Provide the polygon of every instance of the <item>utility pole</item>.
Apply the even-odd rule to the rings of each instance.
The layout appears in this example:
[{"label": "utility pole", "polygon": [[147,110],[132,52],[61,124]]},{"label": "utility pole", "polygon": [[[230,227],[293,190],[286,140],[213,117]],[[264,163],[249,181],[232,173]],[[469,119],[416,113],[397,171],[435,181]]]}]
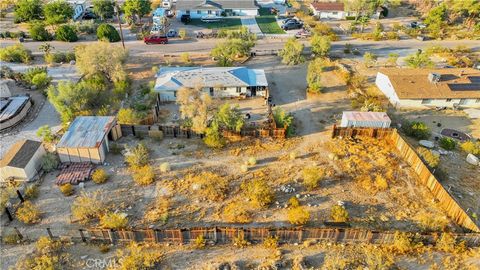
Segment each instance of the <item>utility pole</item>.
[{"label": "utility pole", "polygon": [[123,49],[125,50],[124,38],[121,24],[119,13],[120,12],[118,6],[117,2],[115,0],[114,7],[114,11],[116,14],[117,19],[120,31],[120,33]]}]

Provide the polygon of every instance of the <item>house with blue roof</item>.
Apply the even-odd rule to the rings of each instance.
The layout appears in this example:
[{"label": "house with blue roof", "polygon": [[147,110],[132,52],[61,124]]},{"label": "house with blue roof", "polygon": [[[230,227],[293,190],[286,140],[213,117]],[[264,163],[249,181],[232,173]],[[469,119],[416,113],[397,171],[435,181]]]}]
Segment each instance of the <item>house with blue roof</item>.
[{"label": "house with blue roof", "polygon": [[175,101],[177,92],[180,88],[195,88],[210,94],[213,97],[221,98],[232,97],[242,97],[240,96],[251,97],[260,96],[267,97],[268,85],[264,70],[260,69],[251,69],[244,67],[161,67],[156,75],[156,81],[154,91],[158,92],[162,101]]}]

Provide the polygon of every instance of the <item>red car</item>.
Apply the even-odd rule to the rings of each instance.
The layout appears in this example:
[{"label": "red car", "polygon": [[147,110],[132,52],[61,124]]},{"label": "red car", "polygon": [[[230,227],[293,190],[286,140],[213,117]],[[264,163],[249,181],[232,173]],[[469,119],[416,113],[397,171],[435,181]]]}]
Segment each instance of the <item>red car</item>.
[{"label": "red car", "polygon": [[167,44],[168,42],[168,37],[165,35],[152,35],[144,38],[144,42],[148,45],[149,44]]}]

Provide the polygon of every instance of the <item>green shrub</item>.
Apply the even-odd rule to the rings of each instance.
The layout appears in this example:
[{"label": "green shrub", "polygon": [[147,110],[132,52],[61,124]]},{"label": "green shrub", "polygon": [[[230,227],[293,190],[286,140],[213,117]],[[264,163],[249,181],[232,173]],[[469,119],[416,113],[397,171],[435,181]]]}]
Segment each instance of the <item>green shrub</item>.
[{"label": "green shrub", "polygon": [[480,155],[480,141],[475,141],[477,142],[471,141],[466,141],[460,145],[461,149],[466,152],[475,155]]},{"label": "green shrub", "polygon": [[126,228],[128,224],[128,220],[125,214],[119,213],[107,213],[100,218],[100,223],[101,227],[111,229],[122,229]]},{"label": "green shrub", "polygon": [[50,172],[54,170],[58,167],[59,163],[59,160],[57,155],[52,153],[47,153],[42,159],[42,167],[45,172]]},{"label": "green shrub", "polygon": [[454,139],[446,137],[442,137],[439,142],[440,145],[443,149],[447,150],[451,150],[455,149],[456,145],[456,141]]},{"label": "green shrub", "polygon": [[422,122],[418,122],[414,121],[412,122],[407,122],[403,124],[403,129],[405,133],[409,136],[419,139],[428,139],[430,136],[430,131],[426,124]]},{"label": "green shrub", "polygon": [[25,189],[24,193],[24,197],[27,199],[33,199],[37,197],[38,195],[38,186],[33,184],[29,184]]},{"label": "green shrub", "polygon": [[29,201],[24,201],[17,210],[16,213],[16,218],[20,221],[27,224],[33,224],[38,222],[41,220],[40,213],[40,212],[36,206],[34,205]]},{"label": "green shrub", "polygon": [[246,207],[244,202],[240,202],[236,201],[237,202],[232,202],[227,205],[223,210],[223,218],[226,222],[243,223],[247,223],[251,222],[252,218],[252,214]]},{"label": "green shrub", "polygon": [[32,85],[36,87],[36,89],[45,89],[51,82],[52,78],[47,75],[47,73],[39,73],[41,74],[36,74],[32,79],[31,81]]},{"label": "green shrub", "polygon": [[54,53],[50,53],[45,55],[45,59],[46,63],[50,64],[55,63],[67,63],[73,60],[75,60],[75,53],[73,52],[65,52],[67,53],[61,52],[56,52]]},{"label": "green shrub", "polygon": [[100,24],[98,28],[97,29],[97,36],[98,40],[102,40],[112,42],[117,42],[121,40],[118,31],[112,26],[108,24]]},{"label": "green shrub", "polygon": [[435,155],[428,149],[423,147],[419,147],[415,150],[417,150],[417,152],[420,156],[427,164],[428,166],[432,168],[436,168],[438,166],[440,159],[441,158],[437,155]]},{"label": "green shrub", "polygon": [[246,163],[247,165],[252,166],[256,165],[257,164],[257,160],[253,157],[249,157]]},{"label": "green shrub", "polygon": [[74,27],[73,27],[69,25],[62,25],[60,26],[59,26],[55,33],[55,39],[59,41],[70,42],[74,42],[78,40],[78,37],[75,31]]},{"label": "green shrub", "polygon": [[149,152],[147,148],[143,143],[139,143],[139,144],[134,147],[134,148],[130,149],[129,154],[125,156],[125,160],[129,165],[131,168],[140,167],[147,165],[149,160]]},{"label": "green shrub", "polygon": [[109,176],[106,172],[105,170],[101,169],[97,169],[93,172],[92,177],[92,179],[96,184],[100,184],[105,182],[108,180]]},{"label": "green shrub", "polygon": [[331,210],[331,218],[336,222],[347,222],[349,218],[349,215],[347,211],[344,206],[338,205],[334,205]]},{"label": "green shrub", "polygon": [[65,183],[67,184],[60,185],[59,188],[61,192],[62,192],[64,196],[69,196],[73,195],[74,191],[73,186],[69,183]]},{"label": "green shrub", "polygon": [[51,35],[49,33],[46,29],[43,23],[36,23],[34,25],[33,23],[30,27],[29,33],[31,38],[35,41],[48,41],[52,39]]},{"label": "green shrub", "polygon": [[47,125],[43,125],[37,130],[36,135],[41,138],[42,141],[45,142],[49,143],[53,142],[54,138],[55,138],[53,134],[52,133],[51,128]]},{"label": "green shrub", "polygon": [[250,181],[246,181],[242,183],[241,187],[246,197],[250,200],[252,204],[256,207],[262,208],[268,206],[274,199],[274,193],[271,187],[267,183],[264,179],[255,179]]},{"label": "green shrub", "polygon": [[319,183],[323,177],[323,172],[317,167],[307,167],[302,170],[303,177],[303,183],[304,185],[309,191],[313,190],[318,187]]},{"label": "green shrub", "polygon": [[7,62],[24,63],[28,63],[32,60],[32,56],[31,51],[26,49],[22,44],[15,44],[15,45],[4,47],[6,48],[0,48],[0,60],[3,61]]}]

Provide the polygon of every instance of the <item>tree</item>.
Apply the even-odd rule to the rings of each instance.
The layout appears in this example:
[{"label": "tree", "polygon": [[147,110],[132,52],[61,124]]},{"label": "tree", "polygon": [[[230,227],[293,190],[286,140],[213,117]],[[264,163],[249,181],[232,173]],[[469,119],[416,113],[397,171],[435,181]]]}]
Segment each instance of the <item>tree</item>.
[{"label": "tree", "polygon": [[451,150],[455,149],[456,145],[456,141],[454,139],[446,137],[442,137],[439,142],[440,145],[443,149],[447,150]]},{"label": "tree", "polygon": [[126,17],[129,17],[131,22],[135,22],[136,20],[137,15],[141,21],[142,16],[144,16],[149,13],[150,13],[151,9],[151,1],[149,0],[126,0],[123,7],[125,14]]},{"label": "tree", "polygon": [[94,0],[92,1],[93,7],[93,11],[96,15],[100,17],[103,22],[105,19],[112,18],[114,14],[114,2],[111,0]]},{"label": "tree", "polygon": [[404,131],[408,136],[416,138],[420,140],[423,139],[428,139],[430,136],[430,131],[428,127],[425,123],[421,122],[414,121],[410,122],[407,122],[402,125]]},{"label": "tree", "polygon": [[329,37],[320,35],[314,35],[311,40],[311,49],[314,54],[322,57],[327,56],[330,50],[331,46],[331,45]]},{"label": "tree", "polygon": [[279,52],[279,56],[282,57],[282,63],[289,65],[296,65],[301,63],[304,61],[304,57],[302,55],[304,45],[300,43],[297,39],[293,37],[288,40],[285,44],[283,49]]},{"label": "tree", "polygon": [[307,78],[307,84],[308,86],[307,91],[313,93],[320,93],[322,89],[321,78],[322,73],[324,68],[324,60],[320,58],[315,58],[308,66],[307,75],[306,80]]},{"label": "tree", "polygon": [[190,88],[184,87],[179,89],[177,93],[177,97],[176,101],[179,105],[180,115],[182,119],[187,120],[184,122],[189,123],[192,130],[198,133],[204,133],[207,127],[207,122],[211,112],[212,108],[212,100],[209,94],[201,91],[201,87],[195,88]]},{"label": "tree", "polygon": [[99,42],[91,45],[85,45],[77,46],[75,50],[76,64],[77,69],[84,75],[88,77],[100,73],[104,75],[108,80],[115,83],[115,82],[126,81],[127,75],[123,68],[123,65],[128,54],[119,46],[115,46],[107,42]]},{"label": "tree", "polygon": [[98,40],[113,42],[117,42],[121,40],[118,31],[112,26],[108,24],[101,24],[97,29],[97,36]]},{"label": "tree", "polygon": [[56,1],[47,2],[44,7],[43,9],[45,20],[47,24],[52,25],[64,23],[68,21],[69,19],[73,18],[74,12],[73,7],[68,3],[64,0],[54,0]]},{"label": "tree", "polygon": [[405,62],[409,68],[429,68],[433,67],[434,63],[433,62],[430,58],[427,53],[423,52],[419,49],[414,55],[410,55],[405,58]]},{"label": "tree", "polygon": [[54,135],[52,133],[51,128],[47,125],[43,125],[37,130],[36,135],[41,138],[43,142],[51,143],[54,139]]},{"label": "tree", "polygon": [[42,2],[41,0],[18,0],[15,6],[14,11],[14,21],[15,23],[26,22],[35,20],[39,20],[43,17]]},{"label": "tree", "polygon": [[30,31],[29,29],[30,37],[35,41],[47,41],[51,40],[51,36],[47,30],[46,31],[45,27],[43,23],[35,23],[30,25]]},{"label": "tree", "polygon": [[250,49],[254,46],[255,42],[251,40],[244,40],[237,38],[233,38],[226,41],[216,45],[211,52],[211,56],[215,58],[220,66],[231,66],[235,60],[240,57],[244,57],[250,54]]},{"label": "tree", "polygon": [[69,42],[74,42],[78,40],[78,37],[73,27],[69,25],[62,25],[56,30],[55,35],[55,39],[60,41]]},{"label": "tree", "polygon": [[225,140],[220,133],[218,122],[214,121],[210,124],[210,126],[206,128],[205,133],[204,143],[209,147],[214,148],[221,148],[226,144]]},{"label": "tree", "polygon": [[221,129],[233,131],[240,132],[245,122],[243,116],[239,110],[238,105],[232,107],[230,104],[226,103],[219,108],[215,116],[215,120],[219,125]]},{"label": "tree", "polygon": [[141,119],[140,115],[134,110],[130,108],[121,108],[118,112],[117,116],[118,122],[118,123],[123,124],[131,125],[135,125],[140,123]]},{"label": "tree", "polygon": [[310,218],[310,214],[304,207],[300,205],[300,203],[296,197],[291,197],[289,200],[289,209],[287,213],[287,218],[290,223],[296,225],[303,225],[307,223]]},{"label": "tree", "polygon": [[376,63],[378,56],[370,52],[366,52],[363,57],[364,58],[365,66],[367,67],[371,67]]},{"label": "tree", "polygon": [[428,13],[426,18],[425,18],[424,22],[432,35],[433,36],[437,38],[441,35],[440,34],[443,25],[444,25],[447,18],[447,6],[443,3],[436,7],[432,8]]}]

